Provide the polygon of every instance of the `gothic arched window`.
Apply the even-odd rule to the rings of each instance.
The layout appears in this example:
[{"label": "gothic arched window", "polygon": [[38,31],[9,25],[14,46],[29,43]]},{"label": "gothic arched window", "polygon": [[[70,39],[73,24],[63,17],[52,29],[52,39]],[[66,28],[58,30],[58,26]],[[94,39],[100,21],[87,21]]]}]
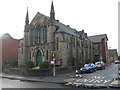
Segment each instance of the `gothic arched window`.
[{"label": "gothic arched window", "polygon": [[59,47],[59,41],[57,36],[56,41],[56,48],[58,51]]}]

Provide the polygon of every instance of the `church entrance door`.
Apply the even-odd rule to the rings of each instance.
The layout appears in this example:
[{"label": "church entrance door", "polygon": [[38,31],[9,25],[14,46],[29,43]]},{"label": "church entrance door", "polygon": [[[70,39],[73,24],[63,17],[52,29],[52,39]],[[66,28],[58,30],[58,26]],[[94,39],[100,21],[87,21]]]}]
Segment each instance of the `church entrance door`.
[{"label": "church entrance door", "polygon": [[36,64],[37,66],[42,63],[42,55],[40,51],[38,51],[36,57]]}]

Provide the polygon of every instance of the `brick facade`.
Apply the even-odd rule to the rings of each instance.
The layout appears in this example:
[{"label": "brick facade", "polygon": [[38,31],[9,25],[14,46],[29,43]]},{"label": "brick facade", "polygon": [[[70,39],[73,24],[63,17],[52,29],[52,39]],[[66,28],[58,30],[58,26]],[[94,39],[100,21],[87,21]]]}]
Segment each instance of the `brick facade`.
[{"label": "brick facade", "polygon": [[[4,66],[5,62],[8,60],[18,60],[18,55],[17,50],[18,52],[19,41],[21,40],[13,39],[8,33],[6,34],[5,34],[0,37],[1,41],[0,44],[1,48],[1,52],[2,58],[1,57],[2,61],[1,59],[2,63],[2,66]],[[1,62],[0,61],[0,63],[1,63]]]},{"label": "brick facade", "polygon": [[103,34],[99,35],[89,36],[89,38],[92,42],[94,46],[94,54],[93,52],[94,56],[94,60],[97,61],[104,61],[105,63],[109,63],[109,58],[108,47],[107,43],[108,39],[106,34]]}]

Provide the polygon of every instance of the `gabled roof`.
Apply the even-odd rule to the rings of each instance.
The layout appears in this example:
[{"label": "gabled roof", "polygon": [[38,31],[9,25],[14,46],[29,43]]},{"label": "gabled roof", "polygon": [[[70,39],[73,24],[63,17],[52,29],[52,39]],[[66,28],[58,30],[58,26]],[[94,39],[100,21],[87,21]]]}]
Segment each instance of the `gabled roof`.
[{"label": "gabled roof", "polygon": [[39,23],[40,25],[44,23],[44,22],[49,20],[49,17],[42,14],[38,12],[37,13],[33,19],[30,24],[30,26],[35,26],[35,24]]},{"label": "gabled roof", "polygon": [[55,20],[54,22],[54,26],[55,25],[59,26],[59,28],[57,32],[62,32],[67,33],[73,35],[77,37],[79,37],[79,35],[77,31],[77,30],[70,28],[70,27],[63,24],[58,21]]},{"label": "gabled roof", "polygon": [[2,34],[0,38],[4,39],[9,38],[13,39],[14,40],[18,40],[19,41],[21,39],[16,39],[12,37],[9,33],[4,33],[6,34]]},{"label": "gabled roof", "polygon": [[108,39],[106,34],[101,34],[99,35],[90,36],[88,37],[93,43],[97,43],[101,42],[102,38],[103,39],[109,40]]},{"label": "gabled roof", "polygon": [[[59,26],[59,28],[57,32],[61,33],[65,32],[63,33],[67,33],[73,35],[77,37],[79,37],[79,35],[77,31],[76,30],[69,27],[61,23],[57,20],[53,20],[53,24],[57,26]],[[37,13],[33,19],[30,24],[30,27],[34,27],[38,22],[41,26],[45,21],[48,22],[49,22],[49,17],[42,14],[38,12]]]}]

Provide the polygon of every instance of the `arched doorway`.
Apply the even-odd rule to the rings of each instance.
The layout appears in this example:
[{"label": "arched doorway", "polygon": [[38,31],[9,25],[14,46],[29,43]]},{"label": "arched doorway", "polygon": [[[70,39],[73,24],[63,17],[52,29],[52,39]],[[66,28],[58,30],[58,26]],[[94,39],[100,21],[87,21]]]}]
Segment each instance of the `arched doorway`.
[{"label": "arched doorway", "polygon": [[42,63],[42,54],[39,50],[36,55],[36,66],[37,66]]}]

